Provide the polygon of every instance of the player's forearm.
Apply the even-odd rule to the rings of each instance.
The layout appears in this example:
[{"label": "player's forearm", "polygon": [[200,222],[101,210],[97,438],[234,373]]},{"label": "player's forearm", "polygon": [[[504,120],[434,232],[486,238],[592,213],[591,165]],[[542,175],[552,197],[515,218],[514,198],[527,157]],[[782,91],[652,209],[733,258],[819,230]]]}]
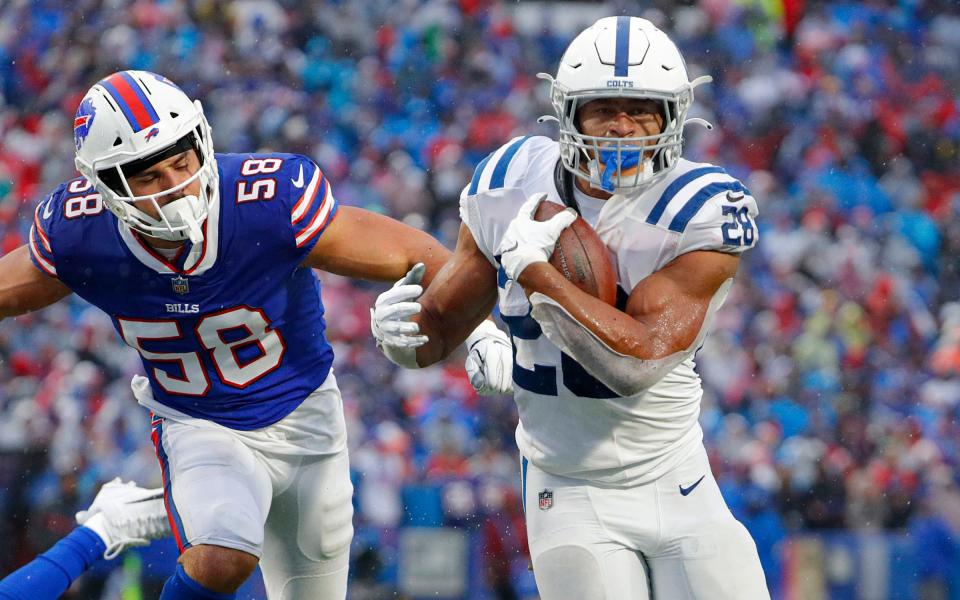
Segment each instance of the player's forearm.
[{"label": "player's forearm", "polygon": [[445,310],[429,303],[421,302],[422,310],[413,320],[419,324],[421,334],[428,336],[429,341],[417,349],[417,363],[422,367],[429,366],[446,358],[457,349],[490,313],[493,306],[493,301],[477,311],[473,311],[469,314],[449,308]]},{"label": "player's forearm", "polygon": [[469,334],[490,314],[497,299],[496,271],[479,250],[469,230],[465,225],[461,225],[455,253],[425,289],[424,293],[418,300],[422,308],[420,313],[412,319],[419,324],[421,333],[428,336],[429,342],[417,349],[417,361],[420,366],[427,366],[445,358],[464,342]]},{"label": "player's forearm", "polygon": [[[420,314],[412,319],[419,324],[420,334],[428,336],[428,342],[417,348],[416,353],[417,364],[421,367],[426,367],[441,361],[451,354],[458,344],[456,340],[457,336],[451,335],[450,329],[444,326],[442,315],[427,307],[423,307]],[[470,332],[466,332],[459,343],[463,341]]]},{"label": "player's forearm", "polygon": [[304,262],[304,266],[320,269],[348,277],[387,282],[392,282],[401,278],[416,264],[422,262],[426,267],[424,282],[429,283],[452,253],[437,240],[428,234],[391,218],[354,207],[343,206],[339,209],[337,215]]},{"label": "player's forearm", "polygon": [[423,263],[426,269],[421,283],[425,289],[430,285],[444,266],[452,256],[452,252],[431,236],[420,231],[422,238],[418,240],[408,249],[405,259],[405,264],[400,271],[400,275],[395,278],[403,277],[409,269],[418,263]]},{"label": "player's forearm", "polygon": [[455,260],[447,264],[420,299],[421,312],[412,319],[419,324],[421,333],[428,336],[430,341],[417,349],[417,361],[420,366],[428,366],[444,359],[457,349],[482,321],[489,316],[496,302],[496,285],[489,273],[466,270]]},{"label": "player's forearm", "polygon": [[405,240],[401,243],[388,243],[371,240],[368,249],[362,256],[348,257],[342,256],[328,261],[321,267],[325,270],[350,277],[386,282],[392,282],[401,278],[416,264],[422,262],[426,267],[423,282],[425,286],[429,284],[451,255],[450,251],[428,234],[414,230],[413,239]]},{"label": "player's forearm", "polygon": [[645,360],[659,359],[676,352],[677,340],[662,336],[663,327],[658,328],[631,316],[582,291],[566,279],[553,267],[547,263],[534,263],[525,269],[518,280],[528,294],[539,292],[555,300],[580,323],[613,350],[619,353]]},{"label": "player's forearm", "polygon": [[383,237],[378,240],[374,239],[368,242],[374,245],[381,245],[380,251],[374,253],[383,259],[378,269],[378,278],[383,281],[392,282],[401,278],[416,264],[423,263],[426,268],[421,284],[426,288],[452,256],[452,252],[429,234],[396,221],[390,221],[389,228],[382,231]]}]

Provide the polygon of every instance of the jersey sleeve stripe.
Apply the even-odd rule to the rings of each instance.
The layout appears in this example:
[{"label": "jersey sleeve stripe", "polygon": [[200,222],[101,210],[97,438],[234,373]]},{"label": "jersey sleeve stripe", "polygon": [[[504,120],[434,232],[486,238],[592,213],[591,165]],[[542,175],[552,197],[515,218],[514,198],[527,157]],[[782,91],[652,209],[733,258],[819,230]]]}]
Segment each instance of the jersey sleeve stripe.
[{"label": "jersey sleeve stripe", "polygon": [[37,243],[36,227],[32,225],[29,233],[30,247],[30,255],[36,265],[48,275],[56,277],[57,273],[54,264],[43,256],[42,252]]},{"label": "jersey sleeve stripe", "polygon": [[52,249],[48,237],[43,229],[42,224],[39,217],[41,208],[43,204],[42,202],[35,210],[34,224],[39,238],[47,252],[52,254]]},{"label": "jersey sleeve stripe", "polygon": [[308,225],[297,234],[296,239],[296,246],[300,248],[316,235],[324,229],[330,218],[335,211],[336,203],[330,188],[329,182],[324,179],[325,187],[325,194],[319,208]]},{"label": "jersey sleeve stripe", "polygon": [[528,464],[528,459],[524,457],[522,458],[521,473],[521,486],[522,506],[525,513],[526,511],[525,504],[526,498],[527,476]]},{"label": "jersey sleeve stripe", "polygon": [[478,191],[480,180],[484,171],[484,170],[494,153],[488,155],[479,163],[474,172],[469,189],[468,195],[475,195]]},{"label": "jersey sleeve stripe", "polygon": [[702,176],[715,173],[726,173],[721,167],[704,167],[692,170],[682,175],[672,182],[663,192],[652,210],[647,217],[646,222],[652,225],[656,225],[659,221],[670,202],[685,186]]},{"label": "jersey sleeve stripe", "polygon": [[[499,288],[504,289],[506,288],[506,284],[508,280],[505,270],[501,265],[497,272],[497,284]],[[500,260],[500,254],[496,257],[498,264]]]},{"label": "jersey sleeve stripe", "polygon": [[532,136],[527,135],[517,140],[510,145],[503,154],[498,161],[493,172],[488,189],[498,189],[504,187],[506,175],[511,161],[525,141]]},{"label": "jersey sleeve stripe", "polygon": [[322,183],[322,178],[319,167],[315,169],[311,179],[304,193],[294,206],[291,215],[291,223],[296,224],[304,218],[313,202]]},{"label": "jersey sleeve stripe", "polygon": [[689,222],[709,199],[718,194],[724,192],[745,192],[744,186],[738,181],[730,181],[726,182],[717,182],[709,184],[693,195],[676,215],[669,225],[669,229],[678,233],[683,232]]}]

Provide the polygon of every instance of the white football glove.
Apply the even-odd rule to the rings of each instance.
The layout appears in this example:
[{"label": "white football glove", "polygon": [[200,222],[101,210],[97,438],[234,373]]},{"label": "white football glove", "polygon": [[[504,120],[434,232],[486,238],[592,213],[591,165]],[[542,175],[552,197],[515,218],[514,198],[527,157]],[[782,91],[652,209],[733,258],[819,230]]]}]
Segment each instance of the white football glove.
[{"label": "white football glove", "polygon": [[513,359],[512,354],[512,347],[509,337],[489,320],[484,320],[468,337],[465,343],[468,353],[465,363],[465,368],[472,386],[481,395],[505,394],[513,391],[512,378]]},{"label": "white football glove", "polygon": [[424,292],[420,283],[425,271],[424,263],[418,263],[411,268],[406,275],[395,283],[392,288],[379,295],[371,312],[371,331],[378,346],[387,358],[396,364],[408,368],[419,368],[416,359],[416,348],[428,342],[428,336],[419,335],[419,325],[409,319],[420,312],[422,306],[415,300]]},{"label": "white football glove", "polygon": [[541,202],[547,198],[546,194],[538,193],[532,195],[525,201],[516,217],[511,221],[496,252],[500,255],[500,263],[509,279],[516,281],[520,274],[531,264],[538,262],[547,262],[562,231],[576,220],[578,214],[570,207],[543,222],[535,221],[533,216]]}]

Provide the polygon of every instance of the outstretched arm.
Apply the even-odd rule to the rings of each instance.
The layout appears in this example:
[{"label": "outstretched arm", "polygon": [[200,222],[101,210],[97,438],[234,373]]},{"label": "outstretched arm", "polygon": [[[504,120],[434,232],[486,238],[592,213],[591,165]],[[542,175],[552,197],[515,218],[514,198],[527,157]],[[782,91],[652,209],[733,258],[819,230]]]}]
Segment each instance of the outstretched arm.
[{"label": "outstretched arm", "polygon": [[[446,357],[466,339],[470,342],[467,370],[473,385],[481,393],[505,392],[510,387],[510,351],[508,338],[491,323],[482,323],[490,313],[496,298],[496,272],[480,252],[466,227],[461,227],[456,253],[452,254],[436,240],[427,234],[389,218],[351,207],[341,207],[336,217],[312,250],[304,265],[351,277],[388,281],[403,278],[391,290],[380,296],[371,318],[374,334],[387,357],[405,367],[428,366]],[[426,266],[410,271],[416,263],[422,263]],[[428,287],[427,293],[417,302],[424,287]]]},{"label": "outstretched arm", "polygon": [[466,342],[467,352],[465,367],[472,386],[482,395],[505,393],[512,391],[512,348],[508,337],[491,320],[486,320],[496,300],[496,272],[478,248],[468,228],[462,224],[455,253],[433,280],[425,294],[421,283],[424,267],[419,263],[391,288],[379,296],[371,313],[371,328],[378,346],[391,361],[406,368],[418,368],[428,366],[446,357],[459,345]]},{"label": "outstretched arm", "polygon": [[24,245],[0,258],[0,319],[33,311],[50,305],[70,294],[70,289],[57,279],[42,272],[31,261],[28,247]]},{"label": "outstretched arm", "polygon": [[380,281],[393,281],[402,277],[416,263],[421,262],[426,265],[425,283],[429,283],[451,255],[450,251],[430,235],[391,218],[355,207],[340,206],[335,217],[306,258],[303,265],[348,277]]}]

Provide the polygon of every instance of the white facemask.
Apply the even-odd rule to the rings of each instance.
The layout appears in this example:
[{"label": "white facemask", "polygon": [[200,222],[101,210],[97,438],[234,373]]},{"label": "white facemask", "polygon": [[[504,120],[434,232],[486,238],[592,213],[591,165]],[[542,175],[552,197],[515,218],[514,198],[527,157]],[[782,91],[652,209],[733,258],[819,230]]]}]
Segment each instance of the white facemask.
[{"label": "white facemask", "polygon": [[[175,229],[178,239],[188,239],[194,244],[200,244],[203,240],[202,222],[207,215],[199,198],[193,195],[188,195],[160,207],[161,218],[157,225],[165,221],[171,229]],[[173,236],[157,235],[166,239]]]}]

